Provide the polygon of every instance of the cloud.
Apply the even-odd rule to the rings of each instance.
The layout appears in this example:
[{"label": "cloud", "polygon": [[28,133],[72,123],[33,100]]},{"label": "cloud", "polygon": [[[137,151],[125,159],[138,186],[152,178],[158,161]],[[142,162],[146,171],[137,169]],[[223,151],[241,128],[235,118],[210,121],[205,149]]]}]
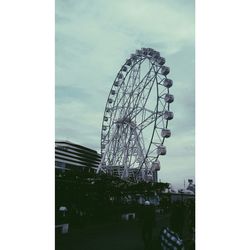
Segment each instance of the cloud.
[{"label": "cloud", "polygon": [[168,167],[160,172],[161,179],[167,181],[172,174],[178,179],[177,169],[183,164],[182,174],[194,173],[194,118],[195,113],[194,86],[194,1],[156,0],[129,0],[125,1],[109,0],[98,0],[94,1],[88,0],[81,1],[73,0],[56,0],[56,137],[60,139],[67,139],[99,150],[101,123],[106,100],[115,77],[120,68],[128,57],[137,49],[143,47],[152,47],[160,52],[166,58],[167,64],[171,69],[170,77],[174,80],[174,85],[171,90],[175,97],[175,102],[170,106],[176,117],[168,124],[174,136],[169,139],[169,155],[163,161]]}]

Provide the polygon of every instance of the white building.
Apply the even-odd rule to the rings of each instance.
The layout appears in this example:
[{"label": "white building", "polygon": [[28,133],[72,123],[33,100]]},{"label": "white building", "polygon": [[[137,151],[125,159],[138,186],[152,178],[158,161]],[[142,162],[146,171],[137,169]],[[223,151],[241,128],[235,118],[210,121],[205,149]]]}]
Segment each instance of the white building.
[{"label": "white building", "polygon": [[97,168],[100,161],[100,156],[96,151],[91,149],[69,141],[60,140],[56,140],[55,145],[55,165],[56,169],[60,169],[63,171],[66,169],[76,169],[81,170],[84,172],[95,172]]}]

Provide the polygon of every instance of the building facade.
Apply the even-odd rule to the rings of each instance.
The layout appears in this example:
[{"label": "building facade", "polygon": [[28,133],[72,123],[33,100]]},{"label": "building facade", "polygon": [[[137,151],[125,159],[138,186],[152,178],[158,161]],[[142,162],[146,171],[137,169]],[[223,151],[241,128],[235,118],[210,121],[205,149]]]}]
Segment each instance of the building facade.
[{"label": "building facade", "polygon": [[64,171],[69,169],[82,171],[87,173],[87,172],[91,173],[96,171],[99,163],[100,161],[100,156],[97,152],[97,151],[91,149],[69,141],[57,140],[55,142],[55,165],[56,169]]}]

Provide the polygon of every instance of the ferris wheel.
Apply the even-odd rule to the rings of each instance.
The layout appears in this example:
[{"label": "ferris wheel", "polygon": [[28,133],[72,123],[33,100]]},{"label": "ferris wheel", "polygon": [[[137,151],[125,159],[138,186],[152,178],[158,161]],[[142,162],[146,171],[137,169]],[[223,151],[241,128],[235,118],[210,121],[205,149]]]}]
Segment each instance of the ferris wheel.
[{"label": "ferris wheel", "polygon": [[171,132],[168,128],[168,121],[173,119],[173,112],[170,111],[170,104],[174,101],[174,97],[169,90],[173,84],[172,80],[167,77],[170,71],[169,67],[165,66],[165,58],[161,57],[160,53],[150,48],[143,48],[140,50],[136,50],[120,69],[111,88],[106,104],[102,123],[101,138],[101,160],[96,173],[102,172],[116,176],[126,180],[141,181],[156,181],[157,177],[157,173],[160,169],[160,157],[167,154],[166,146],[164,144],[165,139],[171,136]]}]

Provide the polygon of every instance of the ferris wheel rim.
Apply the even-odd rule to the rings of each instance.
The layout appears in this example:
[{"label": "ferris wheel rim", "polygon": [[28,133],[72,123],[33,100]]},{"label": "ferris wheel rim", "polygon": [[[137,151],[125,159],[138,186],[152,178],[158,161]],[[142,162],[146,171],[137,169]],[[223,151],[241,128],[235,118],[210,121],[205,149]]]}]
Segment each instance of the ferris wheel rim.
[{"label": "ferris wheel rim", "polygon": [[[109,102],[108,102],[111,95],[111,91],[113,90],[115,83],[118,79],[118,75],[122,72],[123,67],[127,67],[127,62],[132,59],[130,58],[126,60],[126,61],[122,66],[118,72],[118,73],[111,87],[105,107],[102,123],[102,127],[103,128],[106,121],[105,120],[105,116],[107,109],[109,106]],[[146,154],[143,160],[143,161],[138,169],[139,173],[141,169],[146,160],[147,157],[150,152],[150,150],[154,137],[157,126],[157,120],[160,118],[156,116],[156,120],[155,118],[151,137],[150,142],[147,146]],[[153,65],[151,58],[150,58],[146,56],[142,56],[139,60],[134,63],[132,63],[132,65],[126,73],[123,79],[123,83],[127,77],[134,67],[139,64],[141,65],[147,58],[150,63],[151,63],[153,68],[154,64]],[[156,110],[157,115],[159,111],[159,84],[160,84],[157,80],[154,84],[154,80],[152,86],[156,86],[157,93]],[[105,138],[104,134],[104,130],[102,129],[101,132],[101,155],[103,156],[104,149],[103,148],[104,141],[103,138]],[[107,134],[111,133],[110,132],[110,130],[112,126],[112,119],[110,119],[109,123],[104,126],[110,127]],[[118,96],[122,86],[120,85],[118,90],[116,94],[115,93],[114,104]],[[163,145],[166,138],[164,136],[160,141],[159,145]],[[156,77],[155,75],[159,73],[159,72],[162,67],[158,66],[157,70],[155,73],[154,77]],[[170,103],[167,103],[167,111],[171,110],[170,109]],[[166,120],[164,129],[168,127],[168,120]],[[155,160],[158,160],[159,156],[158,154],[156,158],[155,156]],[[169,88],[165,88],[167,89],[167,94],[169,94]],[[114,115],[113,120],[116,119]],[[142,128],[142,130],[140,132],[144,130]],[[148,93],[151,93],[151,89],[150,92]],[[116,111],[117,113],[117,108]]]}]

